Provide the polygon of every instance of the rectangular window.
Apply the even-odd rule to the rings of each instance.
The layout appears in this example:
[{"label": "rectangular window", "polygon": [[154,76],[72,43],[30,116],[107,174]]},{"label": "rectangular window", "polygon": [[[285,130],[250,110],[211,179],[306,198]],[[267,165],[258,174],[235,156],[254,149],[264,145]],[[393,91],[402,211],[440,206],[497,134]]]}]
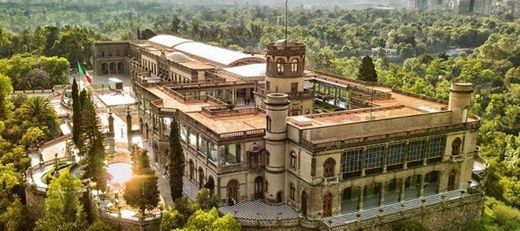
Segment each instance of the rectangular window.
[{"label": "rectangular window", "polygon": [[404,160],[405,152],[405,144],[403,143],[399,144],[395,144],[390,146],[388,151],[387,160],[387,165],[390,166],[400,164],[402,164]]},{"label": "rectangular window", "polygon": [[432,158],[441,157],[443,154],[445,147],[445,138],[443,137],[437,137],[429,140],[429,148],[427,158]]},{"label": "rectangular window", "polygon": [[218,150],[217,145],[210,143],[209,146],[209,151],[208,155],[209,159],[213,161],[214,162],[218,161],[217,160],[217,156]]},{"label": "rectangular window", "polygon": [[361,170],[361,160],[363,150],[356,150],[352,151],[349,151],[345,153],[344,152],[344,156],[342,164],[342,172],[345,173],[359,171]]},{"label": "rectangular window", "polygon": [[208,152],[207,143],[206,139],[203,137],[199,137],[199,145],[198,143],[199,152],[200,152],[205,155],[207,155]]},{"label": "rectangular window", "polygon": [[189,134],[189,145],[195,148],[196,148],[197,144],[197,137],[194,131],[190,131]]},{"label": "rectangular window", "polygon": [[367,150],[366,159],[366,163],[365,165],[367,169],[376,168],[382,167],[383,161],[383,155],[384,147],[382,146],[378,147],[370,148]]},{"label": "rectangular window", "polygon": [[266,81],[266,90],[269,91],[270,91],[270,81]]},{"label": "rectangular window", "polygon": [[186,126],[185,126],[182,124],[181,123],[179,127],[180,133],[181,141],[186,142],[187,140],[187,131]]},{"label": "rectangular window", "polygon": [[408,161],[414,161],[421,160],[423,157],[424,149],[424,145],[425,141],[421,140],[422,141],[416,141],[410,142],[409,150]]}]

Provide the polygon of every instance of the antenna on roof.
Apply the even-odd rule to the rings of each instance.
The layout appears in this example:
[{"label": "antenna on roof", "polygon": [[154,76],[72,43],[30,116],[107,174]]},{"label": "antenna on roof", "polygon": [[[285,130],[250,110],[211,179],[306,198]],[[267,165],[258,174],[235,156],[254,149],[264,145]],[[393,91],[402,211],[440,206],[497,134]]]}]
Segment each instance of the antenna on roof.
[{"label": "antenna on roof", "polygon": [[287,41],[288,29],[288,0],[286,0],[285,3],[285,45],[287,45]]}]

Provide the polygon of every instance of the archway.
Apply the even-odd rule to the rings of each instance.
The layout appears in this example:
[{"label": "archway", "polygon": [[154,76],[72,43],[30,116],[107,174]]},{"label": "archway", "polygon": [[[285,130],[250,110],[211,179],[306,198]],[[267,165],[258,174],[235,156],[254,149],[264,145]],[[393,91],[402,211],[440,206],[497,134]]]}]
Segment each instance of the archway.
[{"label": "archway", "polygon": [[110,74],[115,74],[116,72],[116,63],[112,62],[112,64],[111,62],[109,68],[110,70]]},{"label": "archway", "polygon": [[432,195],[438,193],[439,177],[440,172],[438,171],[431,171],[425,175],[425,184],[424,191],[425,195]]},{"label": "archway", "polygon": [[117,73],[118,73],[120,74],[125,73],[124,65],[123,62],[118,62],[117,67]]},{"label": "archway", "polygon": [[192,160],[190,158],[189,163],[189,180],[193,180],[194,176],[194,164]]},{"label": "archway", "polygon": [[264,182],[263,177],[259,176],[255,178],[254,191],[254,198],[257,199],[262,199],[263,197],[264,187]]},{"label": "archway", "polygon": [[276,195],[276,201],[277,203],[281,203],[283,200],[283,194],[280,190]]},{"label": "archway", "polygon": [[198,173],[198,177],[199,189],[202,189],[204,185],[204,172],[202,168],[200,167],[199,166]]},{"label": "archway", "polygon": [[101,66],[101,73],[104,74],[109,74],[109,70],[108,65],[107,63],[102,63]]},{"label": "archway", "polygon": [[333,197],[331,193],[328,193],[324,195],[323,200],[323,217],[328,217],[332,215],[332,201]]},{"label": "archway", "polygon": [[301,208],[302,214],[303,216],[307,216],[307,196],[304,190],[301,195]]},{"label": "archway", "polygon": [[227,192],[228,204],[233,205],[237,203],[238,202],[239,188],[239,182],[235,179],[231,180],[227,183]]},{"label": "archway", "polygon": [[450,173],[448,177],[448,185],[447,190],[450,191],[455,190],[456,182],[456,173],[457,172],[454,171],[450,172]]},{"label": "archway", "polygon": [[215,185],[214,180],[212,176],[209,176],[207,181],[205,185],[204,184],[204,188],[207,188],[211,196],[212,195],[214,194],[214,189]]}]

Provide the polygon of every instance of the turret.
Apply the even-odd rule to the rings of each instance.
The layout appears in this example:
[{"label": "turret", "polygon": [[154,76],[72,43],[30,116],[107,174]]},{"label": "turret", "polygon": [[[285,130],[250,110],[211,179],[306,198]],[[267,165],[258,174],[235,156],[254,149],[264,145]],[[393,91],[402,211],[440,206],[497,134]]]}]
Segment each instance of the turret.
[{"label": "turret", "polygon": [[304,91],[304,80],[303,78],[305,65],[305,44],[288,42],[285,40],[279,40],[278,42],[267,44],[266,53],[266,92],[277,92],[291,94]]},{"label": "turret", "polygon": [[267,202],[276,203],[284,202],[285,171],[285,155],[286,151],[285,144],[287,128],[288,105],[289,105],[288,95],[283,93],[271,93],[267,95],[265,102],[266,105],[267,127],[265,138],[266,145],[266,149],[268,153],[268,163],[266,167],[265,178],[267,182],[267,189],[265,192],[264,196]]},{"label": "turret", "polygon": [[470,106],[472,90],[472,83],[453,83],[450,88],[450,93],[448,109],[452,111],[452,123],[459,123],[466,122],[468,115],[468,111]]}]

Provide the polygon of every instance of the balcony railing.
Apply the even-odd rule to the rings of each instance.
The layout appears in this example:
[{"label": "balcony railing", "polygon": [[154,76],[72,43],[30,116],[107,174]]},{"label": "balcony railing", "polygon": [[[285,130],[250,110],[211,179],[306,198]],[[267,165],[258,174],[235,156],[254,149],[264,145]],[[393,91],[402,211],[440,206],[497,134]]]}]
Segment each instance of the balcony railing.
[{"label": "balcony railing", "polygon": [[333,176],[329,177],[322,177],[323,181],[322,181],[324,185],[326,185],[335,184],[339,182],[339,177],[337,176]]},{"label": "balcony railing", "polygon": [[462,159],[464,159],[462,155],[453,155],[450,157],[450,161],[455,162],[460,162],[464,160]]}]

